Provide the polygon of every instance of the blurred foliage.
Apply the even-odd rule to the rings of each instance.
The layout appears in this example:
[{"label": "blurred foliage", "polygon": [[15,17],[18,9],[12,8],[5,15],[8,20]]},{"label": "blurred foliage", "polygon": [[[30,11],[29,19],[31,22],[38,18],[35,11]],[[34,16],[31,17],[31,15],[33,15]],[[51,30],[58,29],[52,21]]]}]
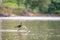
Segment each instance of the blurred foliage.
[{"label": "blurred foliage", "polygon": [[60,12],[60,2],[52,1],[51,0],[51,4],[49,6],[48,12],[53,13],[55,13],[60,14],[59,10]]},{"label": "blurred foliage", "polygon": [[14,10],[13,13],[17,15],[20,15],[20,12],[18,10]]},{"label": "blurred foliage", "polygon": [[8,12],[8,8],[7,10],[3,5],[0,5],[0,12]]},{"label": "blurred foliage", "polygon": [[[5,5],[7,4],[7,7],[9,5],[9,6],[13,6],[13,7],[19,7],[19,8],[22,8],[22,7],[25,8],[26,11],[28,9],[30,10],[31,9],[33,11],[37,9],[39,12],[42,12],[42,13],[57,13],[57,14],[60,13],[60,12],[57,12],[60,11],[60,0],[3,0],[3,4],[5,4]],[[5,3],[7,3],[5,4]],[[57,10],[59,10],[57,11]],[[9,4],[10,3],[10,4]],[[13,4],[13,5],[12,4]],[[22,5],[23,5],[23,6]]]}]

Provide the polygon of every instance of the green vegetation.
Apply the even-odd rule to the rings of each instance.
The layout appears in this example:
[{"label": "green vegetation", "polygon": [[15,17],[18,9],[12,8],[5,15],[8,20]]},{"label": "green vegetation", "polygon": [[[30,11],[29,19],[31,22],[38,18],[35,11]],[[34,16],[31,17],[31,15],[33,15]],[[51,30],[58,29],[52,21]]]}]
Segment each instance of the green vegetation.
[{"label": "green vegetation", "polygon": [[49,7],[48,12],[53,13],[60,14],[59,10],[60,12],[60,2],[52,1],[51,2],[51,3]]},{"label": "green vegetation", "polygon": [[[12,3],[11,2],[7,3],[3,3],[3,5],[6,5],[10,7],[17,8],[18,8],[17,4],[16,3]],[[24,9],[25,9],[24,4],[22,4],[18,7]]]},{"label": "green vegetation", "polygon": [[[18,9],[19,8],[24,10],[25,12],[25,9],[28,13],[28,11],[33,13],[37,13],[35,12],[42,14],[43,13],[47,14],[45,13],[50,14],[56,14],[60,15],[60,0],[1,0],[3,1],[2,4],[4,6],[10,7],[13,8],[17,8]],[[16,13],[19,14],[19,13],[20,12]],[[16,14],[15,12],[14,14]],[[3,11],[3,10],[2,9],[2,11]],[[4,11],[5,11],[5,10],[4,9]],[[15,9],[15,11],[16,11],[16,10]]]}]

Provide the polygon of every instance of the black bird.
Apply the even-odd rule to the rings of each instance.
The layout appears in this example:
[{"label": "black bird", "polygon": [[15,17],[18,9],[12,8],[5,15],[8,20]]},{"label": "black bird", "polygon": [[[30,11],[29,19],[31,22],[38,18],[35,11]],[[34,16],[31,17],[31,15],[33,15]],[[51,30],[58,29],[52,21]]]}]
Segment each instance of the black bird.
[{"label": "black bird", "polygon": [[20,24],[15,27],[19,27],[18,28],[19,31],[23,25],[22,26],[22,21]]},{"label": "black bird", "polygon": [[22,26],[21,24],[16,27],[20,28],[22,27]]},{"label": "black bird", "polygon": [[22,22],[18,25],[16,26],[19,28],[21,28],[23,26],[22,23]]}]

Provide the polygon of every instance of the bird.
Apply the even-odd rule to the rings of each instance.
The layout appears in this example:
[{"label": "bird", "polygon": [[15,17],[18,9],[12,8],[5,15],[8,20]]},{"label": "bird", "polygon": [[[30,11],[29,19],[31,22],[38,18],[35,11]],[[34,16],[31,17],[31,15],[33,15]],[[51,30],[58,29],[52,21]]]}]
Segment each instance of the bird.
[{"label": "bird", "polygon": [[28,29],[24,24],[23,26],[22,22],[15,27],[18,28],[17,31],[24,29],[27,30],[25,29],[29,30]]},{"label": "bird", "polygon": [[20,24],[16,26],[18,28],[18,32],[20,30],[23,25],[22,26],[22,21]]},{"label": "bird", "polygon": [[16,26],[19,28],[21,28],[23,26],[20,24]]}]

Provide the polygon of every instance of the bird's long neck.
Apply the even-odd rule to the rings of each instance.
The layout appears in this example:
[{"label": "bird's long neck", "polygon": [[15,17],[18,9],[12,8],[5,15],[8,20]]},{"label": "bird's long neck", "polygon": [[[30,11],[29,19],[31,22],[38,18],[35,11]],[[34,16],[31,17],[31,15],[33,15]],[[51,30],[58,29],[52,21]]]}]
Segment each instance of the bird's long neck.
[{"label": "bird's long neck", "polygon": [[23,25],[22,22],[18,23],[22,26]]}]

